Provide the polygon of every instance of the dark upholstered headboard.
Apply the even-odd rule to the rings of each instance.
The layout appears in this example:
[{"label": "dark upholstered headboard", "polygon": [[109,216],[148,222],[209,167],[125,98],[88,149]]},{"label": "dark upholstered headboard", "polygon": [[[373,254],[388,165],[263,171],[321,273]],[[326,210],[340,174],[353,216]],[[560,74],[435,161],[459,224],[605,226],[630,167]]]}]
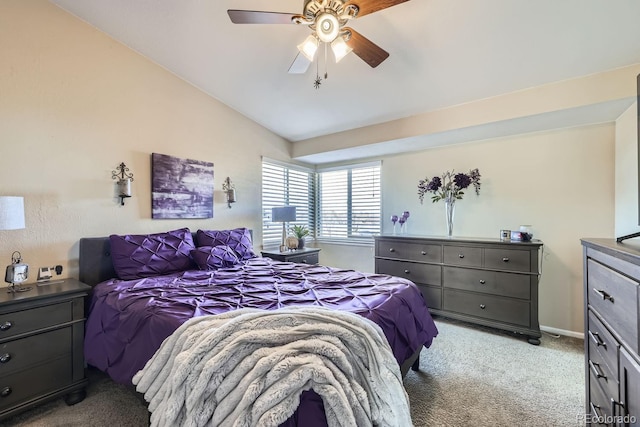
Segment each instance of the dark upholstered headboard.
[{"label": "dark upholstered headboard", "polygon": [[[109,237],[96,237],[94,238],[81,238],[79,242],[79,280],[84,283],[93,287],[99,283],[109,279],[117,277],[112,262],[110,250],[110,242]],[[252,230],[249,230],[252,238],[253,238]],[[192,233],[195,242],[195,233]]]},{"label": "dark upholstered headboard", "polygon": [[110,241],[108,237],[99,237],[97,238],[81,238],[79,242],[79,280],[93,287],[100,282],[116,277],[111,258],[110,249]]}]

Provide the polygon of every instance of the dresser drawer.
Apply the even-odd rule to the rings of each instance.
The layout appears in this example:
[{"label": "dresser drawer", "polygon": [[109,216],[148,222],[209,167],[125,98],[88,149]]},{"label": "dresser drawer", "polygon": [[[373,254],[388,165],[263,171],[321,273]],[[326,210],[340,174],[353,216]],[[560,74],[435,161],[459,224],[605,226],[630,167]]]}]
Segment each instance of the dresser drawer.
[{"label": "dresser drawer", "polygon": [[63,357],[51,361],[47,363],[0,378],[0,411],[7,409],[19,403],[44,394],[58,390],[63,386],[72,383],[72,368],[71,357]]},{"label": "dresser drawer", "polygon": [[376,256],[407,260],[438,263],[442,262],[442,247],[439,245],[431,245],[418,243],[395,241],[380,240],[378,243]]},{"label": "dresser drawer", "polygon": [[0,340],[25,333],[67,322],[72,321],[72,301],[64,302],[45,306],[31,309],[27,311],[22,311],[0,314]]},{"label": "dresser drawer", "polygon": [[493,269],[504,270],[527,272],[531,271],[530,258],[530,252],[526,251],[510,249],[504,249],[498,248],[492,249],[486,248],[484,254],[484,267]]},{"label": "dresser drawer", "polygon": [[[606,392],[600,387],[592,373],[590,373],[589,401],[589,409],[594,420],[602,420],[609,419],[612,415],[612,407],[611,398],[617,400],[617,396],[608,396]],[[594,422],[590,425],[598,425],[598,422]],[[612,424],[604,424],[608,426]]]},{"label": "dresser drawer", "polygon": [[482,248],[462,246],[452,246],[444,246],[444,263],[458,266],[481,267],[482,265]]},{"label": "dresser drawer", "polygon": [[317,252],[315,253],[304,254],[288,257],[288,262],[307,264],[317,264],[318,262],[319,257]]},{"label": "dresser drawer", "polygon": [[588,284],[587,295],[588,303],[619,335],[630,347],[634,352],[638,353],[638,283],[590,259],[587,264]]},{"label": "dresser drawer", "polygon": [[530,303],[525,301],[489,295],[485,295],[449,289],[444,289],[444,310],[465,314],[485,319],[492,320],[528,327],[530,322]]},{"label": "dresser drawer", "polygon": [[25,338],[8,341],[0,345],[0,378],[12,373],[33,365],[53,359],[65,354],[70,353],[72,346],[72,329],[70,326],[64,328],[30,336]]},{"label": "dresser drawer", "polygon": [[599,353],[599,357],[603,362],[607,364],[611,371],[617,378],[618,352],[619,345],[610,333],[591,311],[589,311],[588,318],[588,325],[587,338],[589,341],[589,353],[595,352]]},{"label": "dresser drawer", "polygon": [[505,296],[529,300],[531,298],[530,279],[529,275],[510,273],[506,273],[484,270],[480,270],[452,267],[443,267],[443,282],[445,287],[472,291],[496,295]]},{"label": "dresser drawer", "polygon": [[418,284],[418,288],[419,288],[428,307],[434,309],[440,310],[442,307],[442,288],[429,286]]},{"label": "dresser drawer", "polygon": [[441,281],[441,267],[438,265],[425,264],[402,261],[398,261],[378,259],[376,263],[376,272],[404,278],[410,280],[415,283],[435,285],[440,287]]},{"label": "dresser drawer", "polygon": [[617,365],[614,373],[608,365],[607,365],[599,352],[595,350],[590,349],[587,365],[589,369],[592,380],[598,383],[607,396],[616,397],[618,393],[618,384]]}]

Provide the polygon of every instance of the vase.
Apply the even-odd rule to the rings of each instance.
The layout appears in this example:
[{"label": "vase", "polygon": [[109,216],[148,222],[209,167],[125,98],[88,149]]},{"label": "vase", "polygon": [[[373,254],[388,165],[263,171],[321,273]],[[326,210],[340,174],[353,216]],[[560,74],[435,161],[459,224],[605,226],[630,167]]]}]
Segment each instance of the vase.
[{"label": "vase", "polygon": [[297,248],[299,249],[303,249],[305,245],[305,239],[303,238],[298,238],[298,244]]},{"label": "vase", "polygon": [[450,238],[452,236],[453,228],[453,224],[455,209],[455,198],[446,198],[445,201],[445,212],[446,216],[447,234]]}]

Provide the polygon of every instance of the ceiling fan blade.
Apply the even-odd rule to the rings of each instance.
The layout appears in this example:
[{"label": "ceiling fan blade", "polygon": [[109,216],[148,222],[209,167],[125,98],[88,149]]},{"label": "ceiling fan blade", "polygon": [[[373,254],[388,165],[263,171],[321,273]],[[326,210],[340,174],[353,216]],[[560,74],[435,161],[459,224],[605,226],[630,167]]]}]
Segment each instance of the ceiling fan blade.
[{"label": "ceiling fan blade", "polygon": [[308,69],[311,63],[304,55],[299,52],[293,62],[289,68],[288,73],[291,74],[305,74]]},{"label": "ceiling fan blade", "polygon": [[360,17],[400,4],[410,0],[351,0],[346,2],[345,6],[352,4],[358,7],[359,11],[356,17]]},{"label": "ceiling fan blade", "polygon": [[228,12],[229,17],[234,24],[290,24],[294,23],[292,19],[299,15],[291,13],[270,12],[264,11],[240,10],[230,10]]},{"label": "ceiling fan blade", "polygon": [[389,57],[389,53],[384,50],[351,28],[344,28],[351,33],[350,39],[346,42],[348,46],[352,48],[354,53],[369,65],[374,68],[381,64],[381,63]]}]

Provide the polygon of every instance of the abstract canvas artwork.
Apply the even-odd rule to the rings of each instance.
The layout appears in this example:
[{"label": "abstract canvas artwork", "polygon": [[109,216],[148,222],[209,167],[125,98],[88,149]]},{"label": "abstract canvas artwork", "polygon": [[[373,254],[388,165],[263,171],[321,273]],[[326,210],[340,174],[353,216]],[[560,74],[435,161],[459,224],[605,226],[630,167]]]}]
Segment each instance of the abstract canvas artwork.
[{"label": "abstract canvas artwork", "polygon": [[188,159],[184,159],[162,154],[152,153],[152,219],[161,219],[192,218],[190,219],[213,218],[214,174],[213,163]]}]

